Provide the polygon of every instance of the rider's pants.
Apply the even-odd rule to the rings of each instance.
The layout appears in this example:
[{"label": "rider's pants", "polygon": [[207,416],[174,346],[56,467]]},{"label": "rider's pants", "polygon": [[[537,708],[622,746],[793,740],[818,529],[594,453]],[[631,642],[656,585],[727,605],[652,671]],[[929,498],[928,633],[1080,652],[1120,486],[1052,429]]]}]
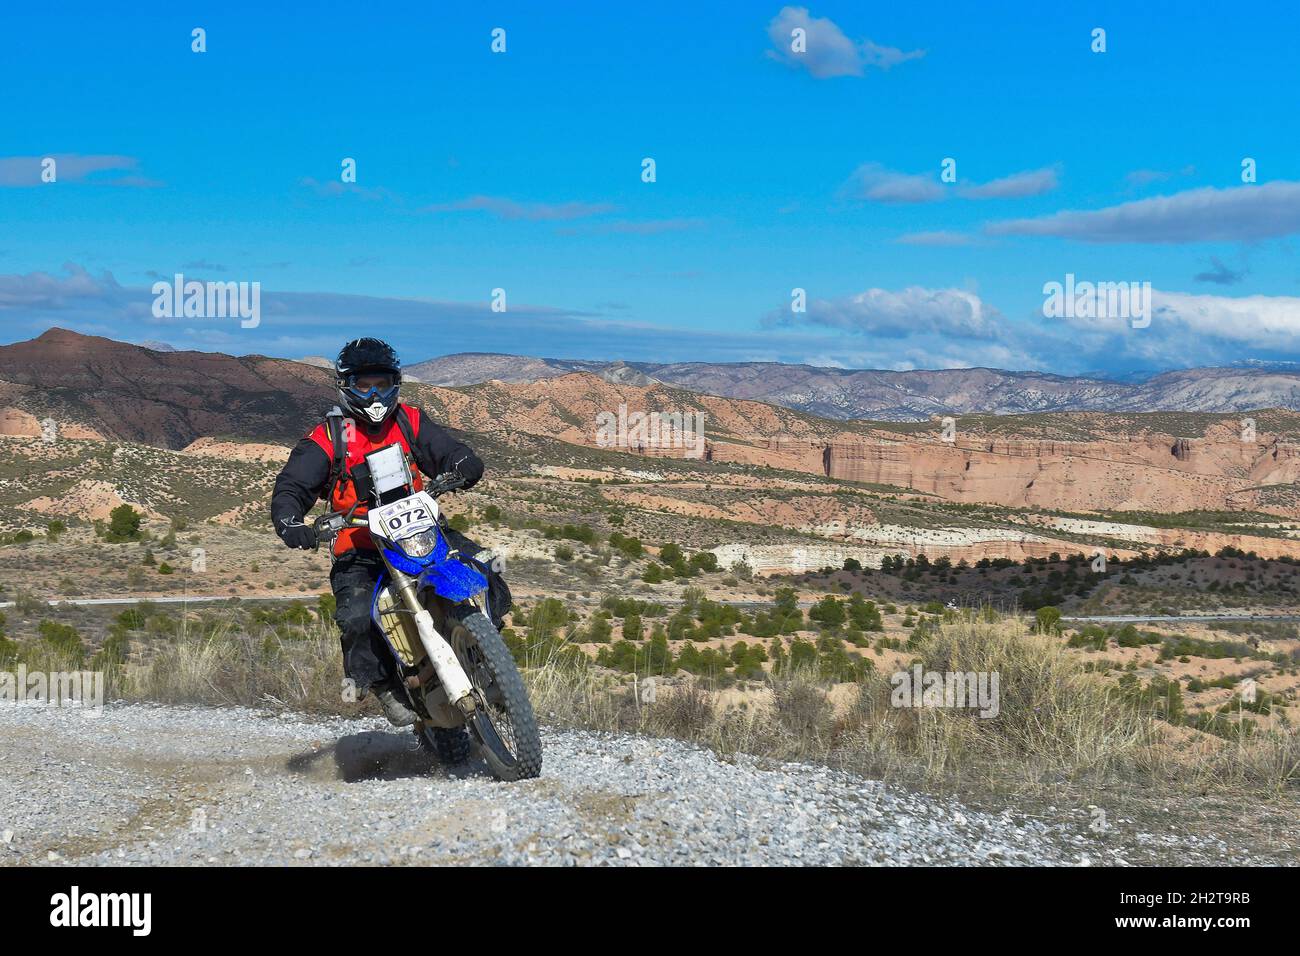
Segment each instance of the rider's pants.
[{"label": "rider's pants", "polygon": [[375,585],[384,567],[378,552],[368,549],[358,549],[344,553],[334,561],[330,574],[331,586],[336,599],[335,620],[340,630],[345,674],[354,681],[358,693],[370,688],[391,684],[395,675],[395,661],[382,636],[371,620],[371,608]]}]

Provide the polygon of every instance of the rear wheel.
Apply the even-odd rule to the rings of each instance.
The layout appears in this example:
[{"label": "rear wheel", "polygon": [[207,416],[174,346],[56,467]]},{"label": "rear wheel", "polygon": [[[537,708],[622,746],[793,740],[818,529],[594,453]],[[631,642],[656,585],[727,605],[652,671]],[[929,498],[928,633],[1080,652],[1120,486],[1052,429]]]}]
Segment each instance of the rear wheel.
[{"label": "rear wheel", "polygon": [[542,762],[541,740],[533,710],[514,660],[500,635],[487,618],[475,608],[462,606],[452,609],[450,643],[475,689],[479,705],[466,724],[494,775],[505,782],[540,776]]}]

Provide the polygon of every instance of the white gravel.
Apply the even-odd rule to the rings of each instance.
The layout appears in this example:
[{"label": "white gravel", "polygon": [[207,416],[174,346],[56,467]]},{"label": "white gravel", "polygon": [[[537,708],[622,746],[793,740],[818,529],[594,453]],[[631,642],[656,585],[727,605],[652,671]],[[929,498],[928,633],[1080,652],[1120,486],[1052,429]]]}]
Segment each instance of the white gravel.
[{"label": "white gravel", "polygon": [[[0,863],[17,864],[528,864],[695,865],[738,864],[1123,864],[1132,847],[1171,839],[1139,833],[1127,841],[1093,832],[1086,807],[1047,822],[1010,809],[996,816],[819,767],[795,764],[768,766],[747,757],[728,762],[708,751],[676,741],[574,732],[544,732],[545,763],[540,780],[500,784],[477,761],[453,775],[414,748],[414,738],[373,719],[321,719],[248,710],[113,704],[95,719],[75,710],[0,703]],[[1183,862],[1240,862],[1224,847],[1177,838],[1171,847]]]}]

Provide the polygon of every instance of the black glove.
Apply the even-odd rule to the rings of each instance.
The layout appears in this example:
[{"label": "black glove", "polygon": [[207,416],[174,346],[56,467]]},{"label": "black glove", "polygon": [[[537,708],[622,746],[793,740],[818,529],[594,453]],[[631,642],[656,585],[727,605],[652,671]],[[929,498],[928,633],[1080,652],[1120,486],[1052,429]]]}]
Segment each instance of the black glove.
[{"label": "black glove", "polygon": [[481,479],[484,471],[483,462],[471,452],[458,458],[452,463],[451,470],[462,477],[464,481],[461,487],[468,490]]},{"label": "black glove", "polygon": [[300,518],[284,518],[278,532],[287,547],[306,550],[312,550],[317,548],[318,540],[315,528],[304,524]]}]

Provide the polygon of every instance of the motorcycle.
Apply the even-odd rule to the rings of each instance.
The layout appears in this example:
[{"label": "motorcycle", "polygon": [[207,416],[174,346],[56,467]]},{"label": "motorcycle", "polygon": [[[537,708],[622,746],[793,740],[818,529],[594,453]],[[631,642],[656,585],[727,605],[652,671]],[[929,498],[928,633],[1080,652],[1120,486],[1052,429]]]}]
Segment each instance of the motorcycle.
[{"label": "motorcycle", "polygon": [[465,480],[453,472],[438,476],[422,490],[414,490],[410,466],[400,444],[375,450],[353,469],[359,500],[348,511],[323,514],[313,522],[318,544],[331,541],[345,527],[367,527],[385,565],[374,591],[371,615],[400,667],[401,685],[417,718],[414,730],[420,745],[448,764],[464,763],[476,749],[498,780],[513,781],[539,776],[542,763],[541,739],[531,703],[512,655],[487,612],[488,577],[478,568],[458,556],[441,530],[438,497],[461,486]]}]

